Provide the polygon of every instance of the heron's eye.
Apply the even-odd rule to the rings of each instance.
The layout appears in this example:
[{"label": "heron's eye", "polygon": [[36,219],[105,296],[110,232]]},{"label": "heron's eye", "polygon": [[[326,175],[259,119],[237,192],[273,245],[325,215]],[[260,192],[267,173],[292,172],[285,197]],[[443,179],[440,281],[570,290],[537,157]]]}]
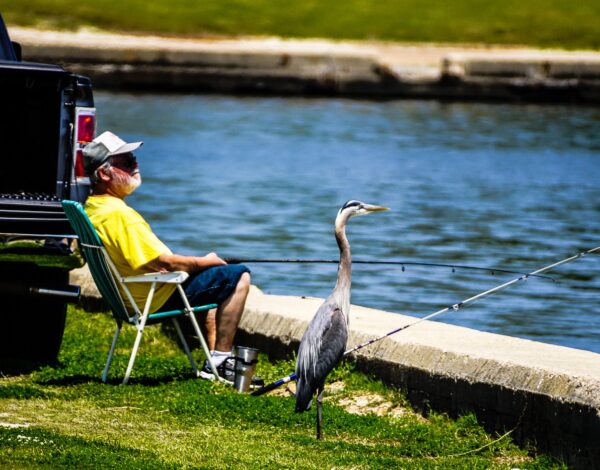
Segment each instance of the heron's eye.
[{"label": "heron's eye", "polygon": [[362,206],[362,205],[359,201],[353,200],[349,200],[344,204],[343,209],[346,209],[352,207],[356,207],[360,209]]}]

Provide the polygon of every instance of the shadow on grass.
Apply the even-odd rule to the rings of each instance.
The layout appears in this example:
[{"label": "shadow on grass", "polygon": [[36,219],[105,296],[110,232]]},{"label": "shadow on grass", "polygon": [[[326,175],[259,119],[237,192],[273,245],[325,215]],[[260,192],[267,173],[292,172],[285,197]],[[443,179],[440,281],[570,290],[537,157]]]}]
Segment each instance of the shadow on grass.
[{"label": "shadow on grass", "polygon": [[[36,383],[45,385],[62,386],[78,385],[91,383],[100,384],[111,386],[123,385],[123,377],[116,377],[108,378],[106,382],[102,382],[100,375],[80,374],[66,374],[62,376],[47,376],[47,374],[41,373],[35,379]],[[152,387],[197,378],[192,372],[186,375],[184,374],[147,377],[131,377],[127,385],[136,385]]]},{"label": "shadow on grass", "polygon": [[14,377],[29,374],[33,372],[38,371],[45,367],[57,367],[61,364],[56,360],[50,361],[28,360],[20,359],[4,358],[0,360],[0,376],[10,377]]}]

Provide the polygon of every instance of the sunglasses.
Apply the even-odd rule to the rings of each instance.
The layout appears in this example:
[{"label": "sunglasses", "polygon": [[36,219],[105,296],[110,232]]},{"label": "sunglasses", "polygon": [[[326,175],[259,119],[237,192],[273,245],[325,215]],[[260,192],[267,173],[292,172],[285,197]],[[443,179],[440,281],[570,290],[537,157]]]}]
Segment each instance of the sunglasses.
[{"label": "sunglasses", "polygon": [[131,153],[123,154],[112,156],[110,161],[111,165],[123,170],[127,170],[131,171],[137,169],[138,165],[136,157]]}]

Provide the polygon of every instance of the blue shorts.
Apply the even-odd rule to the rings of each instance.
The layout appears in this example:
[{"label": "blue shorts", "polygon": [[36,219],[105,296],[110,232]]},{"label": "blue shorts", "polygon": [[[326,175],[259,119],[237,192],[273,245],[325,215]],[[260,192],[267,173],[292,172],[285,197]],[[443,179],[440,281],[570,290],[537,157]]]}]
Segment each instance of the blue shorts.
[{"label": "blue shorts", "polygon": [[[182,285],[191,306],[199,306],[213,303],[220,304],[230,297],[234,291],[243,273],[251,271],[246,266],[239,264],[212,267],[191,275]],[[176,290],[163,306],[161,310],[172,310],[185,308],[180,295]]]}]

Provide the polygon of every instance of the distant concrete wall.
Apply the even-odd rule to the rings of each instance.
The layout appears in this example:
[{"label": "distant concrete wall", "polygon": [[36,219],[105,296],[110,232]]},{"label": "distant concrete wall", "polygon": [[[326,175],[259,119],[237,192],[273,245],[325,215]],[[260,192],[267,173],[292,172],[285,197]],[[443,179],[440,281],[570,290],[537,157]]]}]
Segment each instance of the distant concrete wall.
[{"label": "distant concrete wall", "polygon": [[482,52],[450,53],[443,59],[442,74],[449,83],[455,82],[459,88],[478,89],[482,95],[494,90],[497,97],[520,96],[525,99],[531,94],[544,101],[567,101],[572,100],[591,103],[600,103],[600,54],[593,52],[582,52],[574,53],[555,51],[498,51],[493,54]]},{"label": "distant concrete wall", "polygon": [[9,28],[13,39],[22,43],[24,57],[29,60],[62,64],[71,71],[91,76],[95,86],[116,89],[275,94],[286,95],[321,95],[367,97],[389,97],[511,101],[550,101],[600,103],[600,53],[590,52],[541,51],[522,49],[488,49],[477,52],[456,52],[460,48],[379,43],[346,43],[320,40],[281,40],[276,38],[216,39],[195,40],[125,35],[96,32],[82,32],[72,33]]},{"label": "distant concrete wall", "polygon": [[[404,390],[415,407],[426,413],[430,409],[446,412],[454,416],[473,410],[488,430],[502,432],[515,428],[512,435],[518,443],[531,445],[539,450],[562,458],[571,466],[578,468],[600,468],[600,354],[499,335],[433,322],[423,322],[413,327],[358,351],[354,356],[362,370]],[[296,350],[307,325],[321,303],[322,299],[267,295],[253,287],[249,296],[236,341],[240,344],[257,347],[274,358],[290,356]],[[360,344],[406,324],[414,322],[415,318],[352,305],[349,346]],[[99,296],[86,270],[72,271],[71,283],[82,284],[82,293],[88,307],[99,308]]]},{"label": "distant concrete wall", "polygon": [[89,75],[96,86],[117,89],[151,89],[292,94],[333,94],[347,88],[375,89],[380,81],[373,53],[323,45],[319,46],[289,47],[278,42],[226,41],[191,41],[161,38],[145,38],[98,33],[94,34],[40,33],[24,34],[17,28],[14,36],[22,42],[23,56],[29,60],[58,63],[74,72]]}]

